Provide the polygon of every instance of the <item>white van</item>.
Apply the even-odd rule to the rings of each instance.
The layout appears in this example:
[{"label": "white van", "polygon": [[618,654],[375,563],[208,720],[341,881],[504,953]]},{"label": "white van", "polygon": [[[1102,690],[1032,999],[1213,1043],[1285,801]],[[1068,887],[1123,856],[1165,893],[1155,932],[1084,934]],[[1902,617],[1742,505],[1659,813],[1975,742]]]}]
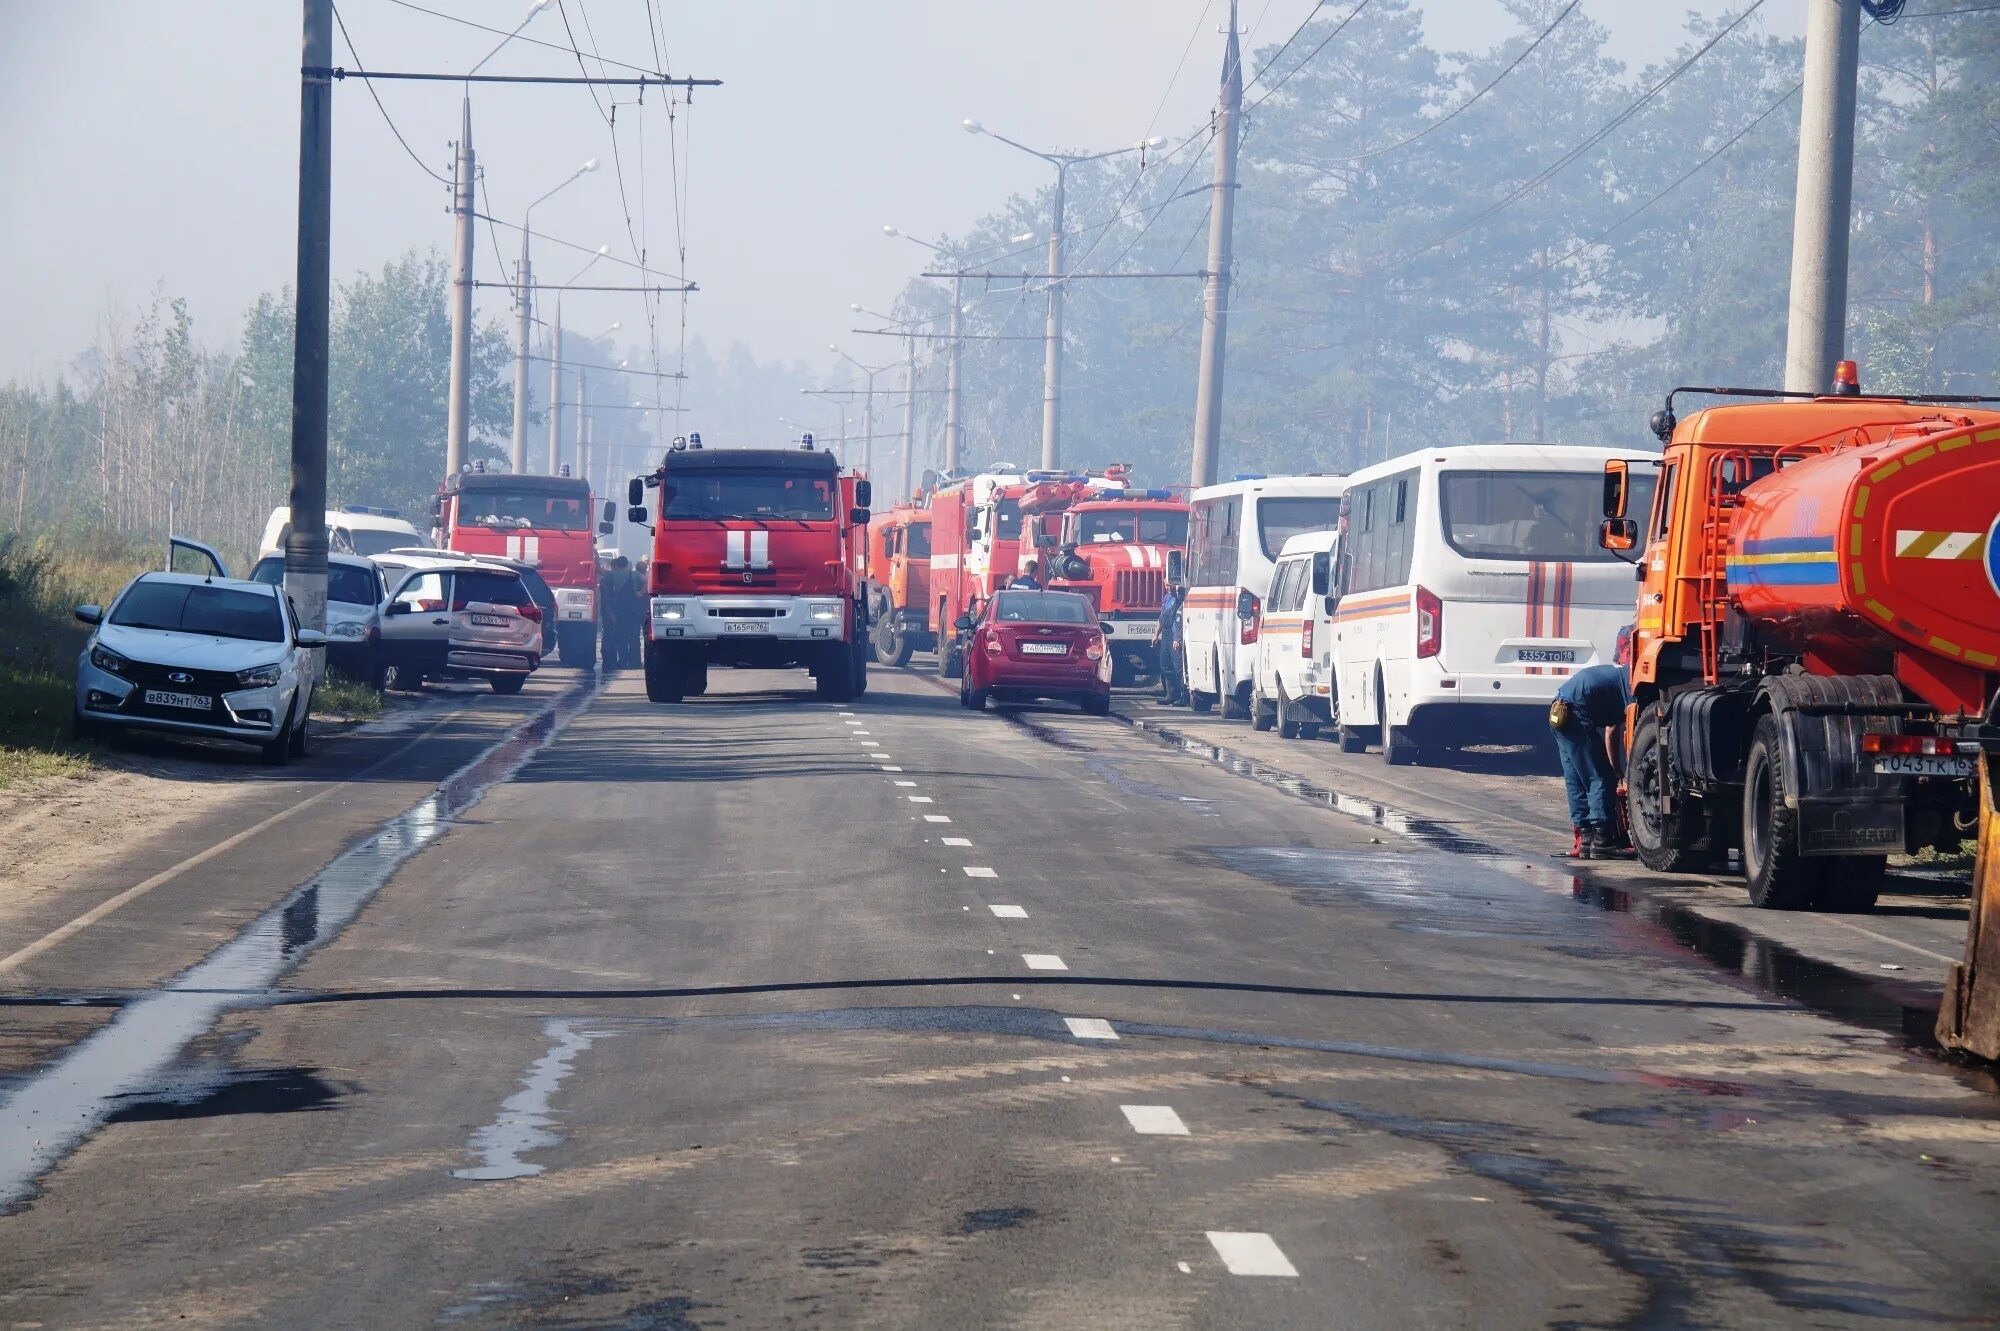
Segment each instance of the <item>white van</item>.
[{"label": "white van", "polygon": [[[1372,466],[1350,476],[1343,504],[1331,657],[1343,751],[1358,752],[1374,737],[1391,765],[1416,762],[1421,754],[1480,744],[1547,743],[1547,704],[1564,677],[1583,667],[1614,659],[1618,634],[1635,616],[1633,565],[1596,544],[1605,462],[1613,457],[1651,463],[1655,453],[1598,446],[1485,444],[1421,450]],[[1650,468],[1634,468],[1632,511],[1645,511],[1655,478]]]},{"label": "white van", "polygon": [[1311,739],[1336,719],[1331,661],[1333,597],[1331,593],[1339,540],[1337,531],[1311,531],[1290,538],[1282,547],[1264,603],[1253,661],[1249,718],[1254,729],[1265,731],[1276,727],[1283,739]]},{"label": "white van", "polygon": [[1278,555],[1288,539],[1301,532],[1332,530],[1338,519],[1340,500],[1348,482],[1337,475],[1246,477],[1196,490],[1190,495],[1191,515],[1187,569],[1188,592],[1182,613],[1186,685],[1193,710],[1206,713],[1220,700],[1225,716],[1244,717],[1248,712],[1261,611]]},{"label": "white van", "polygon": [[[417,547],[425,544],[425,538],[395,509],[355,505],[327,509],[326,518],[330,549],[334,552],[370,557],[399,547]],[[282,552],[290,527],[290,506],[275,508],[267,521],[259,553]]]}]

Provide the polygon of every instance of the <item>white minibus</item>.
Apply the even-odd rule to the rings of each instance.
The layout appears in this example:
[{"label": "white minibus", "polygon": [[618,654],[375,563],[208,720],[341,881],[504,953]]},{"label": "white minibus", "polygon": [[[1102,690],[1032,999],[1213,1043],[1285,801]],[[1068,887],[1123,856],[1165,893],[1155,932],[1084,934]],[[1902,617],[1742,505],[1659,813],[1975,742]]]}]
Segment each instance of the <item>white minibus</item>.
[{"label": "white minibus", "polygon": [[1312,739],[1335,718],[1330,664],[1331,619],[1337,603],[1331,593],[1339,539],[1337,530],[1307,532],[1293,537],[1282,547],[1262,610],[1259,639],[1255,647],[1249,718],[1255,730],[1276,729],[1284,739]]},{"label": "white minibus", "polygon": [[1188,592],[1182,613],[1187,688],[1193,710],[1206,713],[1220,701],[1225,716],[1247,716],[1262,608],[1277,558],[1287,539],[1302,532],[1333,529],[1348,480],[1332,474],[1285,477],[1248,477],[1194,490],[1190,497],[1191,514],[1187,575]]},{"label": "white minibus", "polygon": [[[1391,765],[1470,745],[1548,743],[1547,707],[1562,679],[1579,668],[1614,659],[1619,631],[1635,617],[1633,565],[1596,543],[1606,460],[1623,457],[1639,465],[1658,458],[1648,451],[1596,446],[1484,444],[1424,449],[1368,467],[1350,477],[1343,505],[1331,652],[1342,750],[1358,753],[1373,737]],[[1655,477],[1649,468],[1634,467],[1632,511],[1646,511]]]}]

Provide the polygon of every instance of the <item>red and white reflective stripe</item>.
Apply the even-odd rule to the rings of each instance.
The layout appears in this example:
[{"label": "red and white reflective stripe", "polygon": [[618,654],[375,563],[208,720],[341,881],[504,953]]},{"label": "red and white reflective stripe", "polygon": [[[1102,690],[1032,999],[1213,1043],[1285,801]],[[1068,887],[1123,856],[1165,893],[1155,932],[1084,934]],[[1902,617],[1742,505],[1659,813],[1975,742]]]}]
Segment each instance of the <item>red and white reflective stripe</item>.
[{"label": "red and white reflective stripe", "polygon": [[724,567],[733,570],[746,568],[746,546],[748,533],[743,531],[727,531],[725,535],[725,550]]},{"label": "red and white reflective stripe", "polygon": [[506,538],[506,558],[534,565],[539,564],[539,537],[514,535]]},{"label": "red and white reflective stripe", "polygon": [[758,530],[749,533],[749,562],[751,568],[761,570],[770,569],[772,565],[769,554],[769,531]]}]

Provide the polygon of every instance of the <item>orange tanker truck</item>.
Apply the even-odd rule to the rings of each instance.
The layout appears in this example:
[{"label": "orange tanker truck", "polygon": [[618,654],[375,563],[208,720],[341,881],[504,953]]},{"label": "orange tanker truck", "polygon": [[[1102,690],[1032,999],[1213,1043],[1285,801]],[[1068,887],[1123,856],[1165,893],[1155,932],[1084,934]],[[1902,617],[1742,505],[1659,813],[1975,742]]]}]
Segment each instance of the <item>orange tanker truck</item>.
[{"label": "orange tanker truck", "polygon": [[[1833,395],[1813,396],[1766,390],[1676,388],[1653,424],[1665,447],[1650,514],[1626,515],[1628,462],[1607,463],[1602,545],[1639,554],[1626,779],[1628,822],[1642,861],[1658,871],[1706,870],[1738,849],[1753,903],[1774,909],[1866,910],[1874,905],[1890,854],[1980,839],[1967,963],[1955,968],[1939,1029],[1946,1043],[2000,1058],[2000,867],[1996,867],[1992,783],[2000,741],[2000,412],[1976,406],[2000,399],[1861,397],[1852,363],[1843,361]],[[1680,393],[1750,399],[1675,417]]]},{"label": "orange tanker truck", "polygon": [[870,644],[874,660],[897,666],[905,666],[915,650],[934,650],[937,638],[929,619],[930,605],[931,514],[926,506],[902,503],[877,519],[869,529],[867,565],[871,631]]}]

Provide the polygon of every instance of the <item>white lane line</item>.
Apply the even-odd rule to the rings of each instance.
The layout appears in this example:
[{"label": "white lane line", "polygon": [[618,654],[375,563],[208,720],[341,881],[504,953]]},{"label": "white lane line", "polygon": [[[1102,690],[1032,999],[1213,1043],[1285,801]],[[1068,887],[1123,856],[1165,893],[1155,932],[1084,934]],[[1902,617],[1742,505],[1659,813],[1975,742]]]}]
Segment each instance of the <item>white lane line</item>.
[{"label": "white lane line", "polygon": [[882,752],[874,752],[870,753],[866,753],[861,756],[874,761],[885,762],[891,759],[893,755]]},{"label": "white lane line", "polygon": [[1022,959],[1030,970],[1066,971],[1068,968],[1060,956],[1053,954],[1022,954]]},{"label": "white lane line", "polygon": [[927,804],[935,802],[932,797],[922,796],[908,796],[907,798],[910,802],[920,804]]},{"label": "white lane line", "polygon": [[1221,1232],[1209,1231],[1206,1235],[1231,1274],[1242,1276],[1297,1277],[1298,1272],[1268,1233],[1251,1232]]},{"label": "white lane line", "polygon": [[905,770],[900,766],[891,766],[885,765],[880,770],[886,773],[897,773]]},{"label": "white lane line", "polygon": [[879,748],[879,742],[872,740],[864,740],[860,742],[860,747],[867,748]]},{"label": "white lane line", "polygon": [[899,788],[916,788],[919,784],[915,781],[903,780],[899,780],[892,783]]},{"label": "white lane line", "polygon": [[989,909],[994,916],[999,918],[1020,919],[1028,918],[1028,913],[1022,906],[1009,904],[990,904]]},{"label": "white lane line", "polygon": [[857,715],[855,712],[849,711],[840,711],[837,715],[844,717],[853,717]]},{"label": "white lane line", "polygon": [[942,837],[941,842],[944,846],[968,847],[972,844],[969,838],[955,837]]},{"label": "white lane line", "polygon": [[924,819],[928,823],[948,824],[952,821],[949,816],[933,814],[925,814]]},{"label": "white lane line", "polygon": [[1078,1039],[1109,1040],[1116,1040],[1120,1038],[1108,1020],[1093,1018],[1072,1018],[1064,1018],[1064,1022],[1071,1036]]},{"label": "white lane line", "polygon": [[856,729],[852,732],[855,737],[871,735],[870,731],[863,729]]},{"label": "white lane line", "polygon": [[1147,1135],[1190,1135],[1186,1126],[1173,1107],[1160,1105],[1120,1105],[1121,1110],[1135,1132]]},{"label": "white lane line", "polygon": [[985,866],[963,866],[963,872],[967,877],[978,879],[997,879],[997,873],[993,868]]}]

